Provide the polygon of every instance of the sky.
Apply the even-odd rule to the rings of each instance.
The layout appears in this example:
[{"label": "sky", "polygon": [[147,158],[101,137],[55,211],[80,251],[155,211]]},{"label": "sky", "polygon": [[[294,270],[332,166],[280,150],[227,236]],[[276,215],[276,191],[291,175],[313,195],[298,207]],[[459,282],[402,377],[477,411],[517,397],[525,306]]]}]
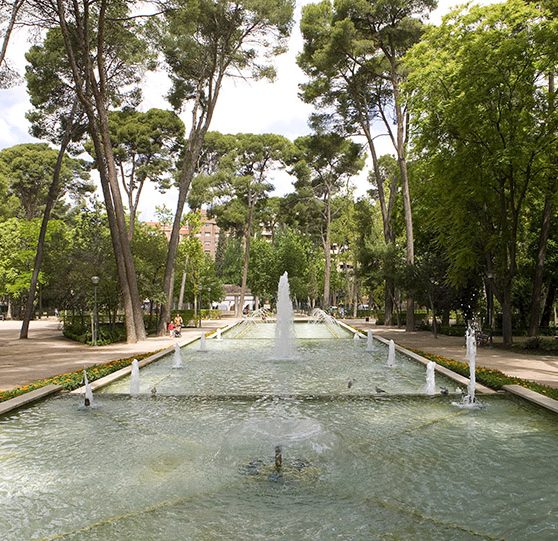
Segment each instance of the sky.
[{"label": "sky", "polygon": [[[277,133],[292,139],[310,132],[307,122],[313,106],[303,103],[298,97],[298,85],[306,80],[304,74],[296,64],[296,56],[302,47],[302,39],[299,29],[300,14],[302,6],[314,0],[297,0],[294,24],[287,53],[277,57],[275,64],[277,72],[276,81],[244,81],[237,79],[225,81],[210,129],[224,133]],[[24,116],[30,108],[25,86],[21,85],[10,89],[0,90],[0,149],[34,140],[28,133],[29,125]],[[141,109],[146,110],[153,107],[171,108],[164,98],[170,86],[166,73],[148,73],[143,85],[144,97]],[[174,188],[162,195],[150,185],[145,187],[140,202],[140,220],[153,220],[156,206],[164,204],[174,210],[177,192]],[[24,54],[29,45],[24,34],[17,34],[9,46],[9,60],[23,72],[25,61]],[[277,173],[273,180],[276,188],[273,195],[283,195],[292,190],[291,178],[285,173]],[[438,9],[431,14],[430,21],[436,23],[455,5],[462,3],[457,0],[440,0]],[[367,175],[370,163],[353,181],[356,196],[364,194],[368,188]],[[377,154],[394,153],[386,137],[377,139],[379,147]],[[478,3],[488,3],[492,0],[482,0]],[[189,118],[182,118],[187,124]]]}]

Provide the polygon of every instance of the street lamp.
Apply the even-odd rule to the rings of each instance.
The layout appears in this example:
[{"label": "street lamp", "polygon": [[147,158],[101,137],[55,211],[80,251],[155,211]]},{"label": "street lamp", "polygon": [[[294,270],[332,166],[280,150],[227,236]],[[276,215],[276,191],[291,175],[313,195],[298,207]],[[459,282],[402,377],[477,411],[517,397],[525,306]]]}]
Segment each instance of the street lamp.
[{"label": "street lamp", "polygon": [[94,307],[93,324],[93,328],[92,337],[93,345],[96,346],[98,338],[98,320],[97,297],[97,287],[100,281],[100,277],[95,275],[95,276],[90,277],[94,287]]}]

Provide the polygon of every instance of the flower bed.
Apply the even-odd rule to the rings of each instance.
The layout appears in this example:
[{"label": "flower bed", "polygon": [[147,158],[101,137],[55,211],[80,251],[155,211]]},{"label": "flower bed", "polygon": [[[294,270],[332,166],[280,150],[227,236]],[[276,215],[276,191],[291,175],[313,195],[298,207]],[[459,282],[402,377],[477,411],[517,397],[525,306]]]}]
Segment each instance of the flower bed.
[{"label": "flower bed", "polygon": [[[63,374],[49,378],[38,380],[26,385],[5,391],[0,391],[0,402],[14,398],[28,392],[36,390],[49,384],[61,385],[65,390],[70,391],[75,389],[83,385],[83,369],[75,371]],[[149,353],[139,354],[133,357],[111,361],[107,363],[97,364],[86,368],[88,380],[92,382],[123,368],[131,364],[134,359],[141,360],[158,352],[151,352]]]}]

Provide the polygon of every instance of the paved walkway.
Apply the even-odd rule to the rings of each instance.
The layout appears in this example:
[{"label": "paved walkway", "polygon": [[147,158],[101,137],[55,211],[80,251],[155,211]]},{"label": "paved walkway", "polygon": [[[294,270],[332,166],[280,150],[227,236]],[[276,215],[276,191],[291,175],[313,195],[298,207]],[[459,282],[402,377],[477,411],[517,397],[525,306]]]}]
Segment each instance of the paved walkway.
[{"label": "paved walkway", "polygon": [[[0,321],[0,390],[6,390],[41,379],[76,370],[96,364],[108,362],[170,347],[175,341],[168,337],[150,337],[145,341],[134,344],[118,343],[105,346],[92,347],[68,339],[63,336],[55,318],[31,321],[28,340],[19,340],[21,321]],[[208,331],[228,325],[233,320],[226,319],[213,321],[203,321],[203,328],[185,328],[177,342],[181,344],[194,337],[199,337],[202,331]]]},{"label": "paved walkway", "polygon": [[[6,390],[38,380],[103,362],[129,357],[170,347],[174,341],[167,337],[150,337],[146,341],[135,344],[121,343],[97,347],[88,346],[64,338],[55,319],[31,321],[29,339],[18,340],[21,321],[0,321],[0,390]],[[477,350],[477,365],[497,369],[504,373],[558,388],[558,355],[537,355],[495,348],[482,347]],[[366,330],[370,327],[375,334],[394,341],[402,346],[465,361],[465,349],[464,338],[439,335],[436,340],[430,332],[418,332],[406,333],[402,328],[378,326],[359,320],[346,320],[348,324]],[[182,337],[177,341],[181,344],[205,331],[228,325],[233,320],[225,319],[216,321],[204,321],[201,329],[188,328],[183,330]]]},{"label": "paved walkway", "polygon": [[[478,347],[477,352],[477,365],[498,370],[508,375],[530,380],[553,387],[558,388],[558,355],[542,355],[526,352],[514,351],[497,347]],[[404,329],[393,327],[386,327],[364,322],[364,320],[346,320],[347,324],[366,330],[371,328],[374,334],[389,339],[404,347],[416,349],[454,359],[465,361],[465,337],[452,337],[439,334],[436,339],[431,332],[419,331],[407,333]]]}]

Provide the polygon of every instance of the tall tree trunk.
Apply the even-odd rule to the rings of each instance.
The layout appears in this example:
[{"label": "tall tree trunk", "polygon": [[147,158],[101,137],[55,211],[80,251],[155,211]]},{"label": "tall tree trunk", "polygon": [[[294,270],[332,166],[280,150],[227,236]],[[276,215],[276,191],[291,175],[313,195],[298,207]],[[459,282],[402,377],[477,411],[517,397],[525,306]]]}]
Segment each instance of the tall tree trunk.
[{"label": "tall tree trunk", "polygon": [[4,63],[8,47],[12,32],[16,22],[18,14],[21,8],[26,0],[14,0],[12,7],[12,9],[6,30],[2,40],[2,44],[0,48],[0,69],[2,68],[2,64]]},{"label": "tall tree trunk", "polygon": [[[544,267],[545,259],[551,224],[554,212],[554,200],[556,196],[556,192],[557,180],[555,175],[552,171],[545,197],[541,230],[539,240],[538,252],[533,280],[533,286],[530,306],[529,325],[529,336],[536,336],[539,332],[542,307],[542,291]],[[549,109],[552,113],[554,109],[554,96],[555,92],[554,73],[550,73],[548,82],[549,100]],[[550,161],[555,162],[556,158],[552,156]]]},{"label": "tall tree trunk", "polygon": [[324,274],[323,306],[325,311],[330,305],[330,289],[331,267],[331,241],[330,237],[331,217],[331,208],[329,194],[326,200],[326,215],[325,232],[323,236],[323,243],[325,263]]},{"label": "tall tree trunk", "polygon": [[75,102],[69,119],[67,119],[67,125],[61,142],[51,182],[48,193],[37,244],[37,248],[35,258],[27,302],[24,311],[22,324],[19,339],[28,339],[29,324],[32,317],[34,301],[37,287],[40,270],[43,258],[45,240],[51,212],[60,194],[60,175],[64,157],[68,145],[70,141],[73,128],[73,123],[77,107],[77,102]]},{"label": "tall tree trunk", "polygon": [[249,201],[248,218],[248,222],[245,227],[244,238],[244,246],[243,267],[239,304],[241,312],[244,306],[244,302],[247,284],[247,279],[249,264],[251,241],[253,214],[253,207],[251,201]]},{"label": "tall tree trunk", "polygon": [[190,185],[195,172],[196,165],[207,129],[201,133],[191,136],[190,147],[186,153],[179,183],[179,192],[174,219],[168,246],[164,277],[163,282],[163,290],[166,299],[161,306],[161,319],[159,323],[158,335],[162,336],[166,334],[165,322],[170,320],[170,303],[172,302],[173,280],[173,271],[180,238],[180,230],[184,208]]},{"label": "tall tree trunk", "polygon": [[[408,265],[414,266],[414,240],[412,210],[409,182],[407,164],[406,160],[407,118],[402,108],[401,98],[399,84],[399,77],[395,63],[392,61],[391,75],[393,91],[394,105],[396,114],[397,130],[396,146],[397,156],[401,178],[401,183],[403,198],[405,219],[406,241],[406,261]],[[407,306],[406,315],[406,331],[413,331],[415,323],[414,320],[414,300],[411,294],[408,293],[406,302]]]},{"label": "tall tree trunk", "polygon": [[[554,190],[552,193],[547,192],[545,199],[538,251],[533,281],[529,320],[529,336],[536,336],[539,332],[542,307],[542,293],[544,266],[548,242],[554,210],[553,200],[555,196]],[[553,182],[555,188],[556,183]]]},{"label": "tall tree trunk", "polygon": [[542,314],[541,323],[541,328],[548,328],[550,325],[550,321],[553,316],[553,309],[556,298],[556,285],[553,281],[548,285],[548,289]]},{"label": "tall tree trunk", "polygon": [[116,232],[120,242],[120,256],[123,260],[130,293],[131,311],[135,329],[135,337],[128,338],[128,343],[146,339],[145,326],[143,316],[142,303],[140,298],[136,272],[134,264],[125,216],[118,180],[110,136],[107,112],[105,106],[106,98],[100,95],[96,98],[101,140],[104,148],[104,153],[106,157],[107,177],[112,198],[117,228]]},{"label": "tall tree trunk", "polygon": [[391,326],[393,323],[393,316],[395,289],[395,285],[392,277],[390,276],[385,279],[384,302],[384,324],[387,326]]},{"label": "tall tree trunk", "polygon": [[179,310],[183,310],[183,304],[185,290],[186,278],[186,270],[184,270],[182,274],[181,286],[179,296],[178,304],[178,308]]},{"label": "tall tree trunk", "polygon": [[[127,341],[132,342],[145,338],[145,331],[137,287],[137,280],[125,227],[122,227],[123,219],[123,211],[113,155],[108,134],[108,119],[106,107],[106,84],[104,68],[104,19],[106,7],[106,0],[101,2],[98,24],[98,38],[97,66],[93,66],[88,39],[89,27],[88,3],[84,6],[85,12],[81,15],[74,4],[76,20],[72,32],[66,18],[66,6],[63,0],[56,0],[57,10],[65,47],[73,77],[77,96],[88,118],[90,134],[95,148],[109,225],[126,315]],[[83,73],[78,64],[78,58],[86,64]],[[96,81],[98,73],[101,81]]]},{"label": "tall tree trunk", "polygon": [[506,346],[511,346],[513,342],[512,315],[512,299],[511,284],[507,284],[502,293],[501,308],[502,306],[502,328],[503,344]]}]

